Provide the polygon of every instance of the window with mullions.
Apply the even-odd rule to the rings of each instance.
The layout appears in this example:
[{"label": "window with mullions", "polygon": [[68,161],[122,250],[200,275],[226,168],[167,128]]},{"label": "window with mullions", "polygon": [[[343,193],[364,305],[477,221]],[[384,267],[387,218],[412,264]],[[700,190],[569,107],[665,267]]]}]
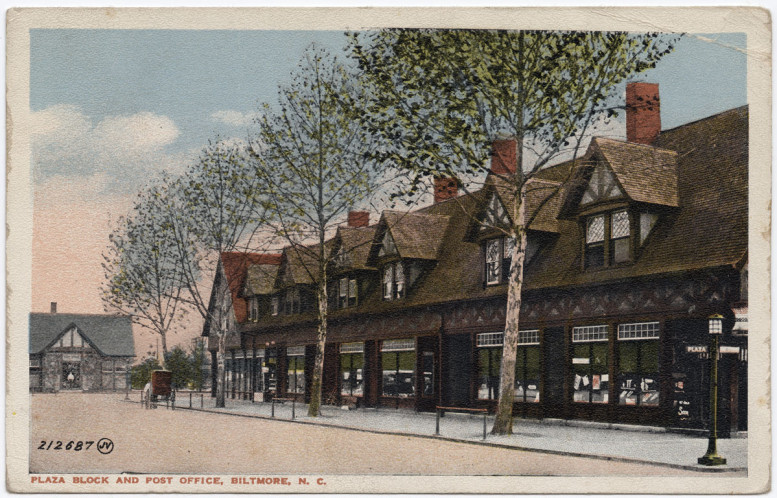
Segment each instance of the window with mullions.
[{"label": "window with mullions", "polygon": [[405,292],[405,274],[404,267],[401,261],[396,262],[385,265],[383,271],[383,296],[384,300],[391,300],[404,298]]},{"label": "window with mullions", "polygon": [[611,264],[615,264],[629,261],[630,257],[630,251],[629,247],[630,241],[630,224],[627,210],[620,210],[611,213],[611,227],[610,236],[612,243],[610,254]]},{"label": "window with mullions", "polygon": [[253,297],[249,299],[250,314],[249,312],[250,320],[254,321],[258,320],[259,316],[259,311],[258,298]]},{"label": "window with mullions", "polygon": [[364,372],[364,342],[352,343],[341,344],[340,349],[340,391],[342,395],[359,396],[363,396]]},{"label": "window with mullions", "polygon": [[383,341],[381,349],[382,381],[382,395],[396,397],[413,397],[415,393],[415,365],[416,361],[415,344],[413,339],[399,340]]},{"label": "window with mullions", "polygon": [[339,279],[338,288],[338,307],[343,308],[355,306],[357,303],[357,281],[353,278],[344,277],[344,278]]},{"label": "window with mullions", "polygon": [[585,252],[585,268],[596,268],[605,266],[605,255],[609,254],[607,264],[612,265],[627,262],[631,259],[630,242],[632,233],[628,211],[624,210],[590,216],[586,220],[585,239],[586,243]]},{"label": "window with mullions", "polygon": [[502,237],[500,238],[490,239],[485,242],[485,267],[486,285],[494,285],[506,282],[509,276],[510,267],[513,253],[515,248],[515,239],[510,237]]},{"label": "window with mullions", "polygon": [[300,290],[297,288],[293,288],[286,291],[285,300],[285,314],[289,315],[293,314],[297,314],[301,312],[301,301]]},{"label": "window with mullions", "polygon": [[[516,356],[515,387],[515,402],[540,402],[540,391],[539,387],[540,371],[539,330],[528,330],[519,332],[518,345]],[[503,333],[484,333],[477,336],[479,374],[478,399],[498,400],[501,365]]]},{"label": "window with mullions", "polygon": [[293,347],[287,348],[287,368],[288,380],[286,392],[290,393],[305,393],[305,367],[304,346],[300,347]]},{"label": "window with mullions", "polygon": [[573,352],[572,362],[573,384],[573,401],[580,403],[608,403],[609,399],[608,342],[608,325],[595,325],[593,326],[574,327],[572,332]]},{"label": "window with mullions", "polygon": [[618,375],[619,405],[659,406],[659,344],[660,324],[656,321],[646,323],[620,324],[618,328]]}]

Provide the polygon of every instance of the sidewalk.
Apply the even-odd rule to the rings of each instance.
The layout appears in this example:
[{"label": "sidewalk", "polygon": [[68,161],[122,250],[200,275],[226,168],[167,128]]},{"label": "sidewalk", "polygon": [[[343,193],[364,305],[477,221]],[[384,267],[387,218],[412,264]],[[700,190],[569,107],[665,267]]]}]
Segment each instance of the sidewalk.
[{"label": "sidewalk", "polygon": [[[294,422],[346,428],[374,432],[437,438],[565,455],[645,463],[709,472],[741,472],[747,469],[747,438],[718,439],[718,452],[727,459],[727,465],[716,467],[705,467],[697,464],[697,459],[706,452],[708,438],[667,432],[661,428],[634,426],[598,424],[587,422],[553,420],[515,419],[512,436],[493,436],[489,434],[483,441],[483,415],[448,413],[440,419],[440,436],[435,436],[437,414],[390,408],[363,408],[347,410],[327,405],[322,407],[320,417],[307,417],[307,405],[287,403],[275,404],[275,420],[290,421],[294,410]],[[205,411],[250,417],[272,418],[272,403],[227,399],[225,408],[215,409],[215,399],[205,394],[201,401],[199,393],[192,397],[192,409],[200,410],[201,403]],[[175,408],[189,409],[189,398],[187,393],[180,393]],[[494,416],[487,416],[487,431],[491,429]]]}]

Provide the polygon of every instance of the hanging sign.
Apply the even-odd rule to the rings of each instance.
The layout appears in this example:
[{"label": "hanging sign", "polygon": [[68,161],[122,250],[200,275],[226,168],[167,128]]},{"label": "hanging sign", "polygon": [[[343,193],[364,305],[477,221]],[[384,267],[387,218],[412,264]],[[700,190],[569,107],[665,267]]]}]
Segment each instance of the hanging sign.
[{"label": "hanging sign", "polygon": [[730,354],[737,354],[740,352],[740,348],[737,346],[720,346],[720,353],[723,354],[729,353]]},{"label": "hanging sign", "polygon": [[586,364],[584,365],[590,364],[590,358],[572,358],[572,364]]}]

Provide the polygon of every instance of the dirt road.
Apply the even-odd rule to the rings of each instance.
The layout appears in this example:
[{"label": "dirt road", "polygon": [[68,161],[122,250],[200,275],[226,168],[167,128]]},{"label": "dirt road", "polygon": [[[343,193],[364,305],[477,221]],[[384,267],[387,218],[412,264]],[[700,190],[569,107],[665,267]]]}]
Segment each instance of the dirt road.
[{"label": "dirt road", "polygon": [[[300,424],[277,420],[263,420],[182,410],[143,410],[139,404],[123,402],[123,395],[81,394],[43,394],[32,396],[31,456],[30,471],[36,473],[108,473],[267,474],[490,475],[697,475],[693,472],[653,466],[553,455],[421,438],[377,434]],[[75,450],[78,441],[94,441],[87,450],[85,442],[79,452]],[[104,438],[110,439],[113,445],[102,444],[100,453],[97,442]],[[63,441],[63,448],[55,451],[56,441]],[[70,440],[74,442],[70,450],[64,448]]]}]

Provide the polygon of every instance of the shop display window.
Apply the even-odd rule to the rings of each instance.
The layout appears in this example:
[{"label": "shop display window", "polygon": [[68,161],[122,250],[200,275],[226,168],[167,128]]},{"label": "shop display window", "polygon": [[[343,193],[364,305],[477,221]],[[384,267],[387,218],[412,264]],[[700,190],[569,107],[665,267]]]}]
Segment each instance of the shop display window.
[{"label": "shop display window", "polygon": [[414,340],[383,341],[381,351],[382,379],[382,395],[396,397],[413,397],[415,393],[415,369],[416,357]]},{"label": "shop display window", "polygon": [[[539,330],[529,330],[527,331],[519,331],[518,344],[516,355],[515,380],[514,390],[516,402],[540,402],[540,363]],[[478,399],[494,400],[498,399],[499,391],[503,337],[503,333],[490,333],[478,334],[477,338],[478,352]]]},{"label": "shop display window", "polygon": [[596,403],[603,404],[609,402],[608,342],[608,326],[604,325],[575,327],[572,334],[573,346],[572,371],[573,401],[579,403]]},{"label": "shop display window", "polygon": [[478,351],[479,374],[478,399],[494,400],[498,399],[499,389],[501,359],[502,347],[481,347]]},{"label": "shop display window", "polygon": [[659,373],[659,322],[654,322],[636,324],[620,324],[618,330],[618,379],[619,405],[646,406],[658,406],[660,400]]},{"label": "shop display window", "polygon": [[287,370],[288,378],[286,391],[289,393],[299,393],[301,394],[305,392],[305,369],[304,346],[301,348],[287,348]]},{"label": "shop display window", "polygon": [[362,396],[364,387],[364,343],[354,343],[342,344],[340,350],[340,391],[342,395],[357,396]]}]

